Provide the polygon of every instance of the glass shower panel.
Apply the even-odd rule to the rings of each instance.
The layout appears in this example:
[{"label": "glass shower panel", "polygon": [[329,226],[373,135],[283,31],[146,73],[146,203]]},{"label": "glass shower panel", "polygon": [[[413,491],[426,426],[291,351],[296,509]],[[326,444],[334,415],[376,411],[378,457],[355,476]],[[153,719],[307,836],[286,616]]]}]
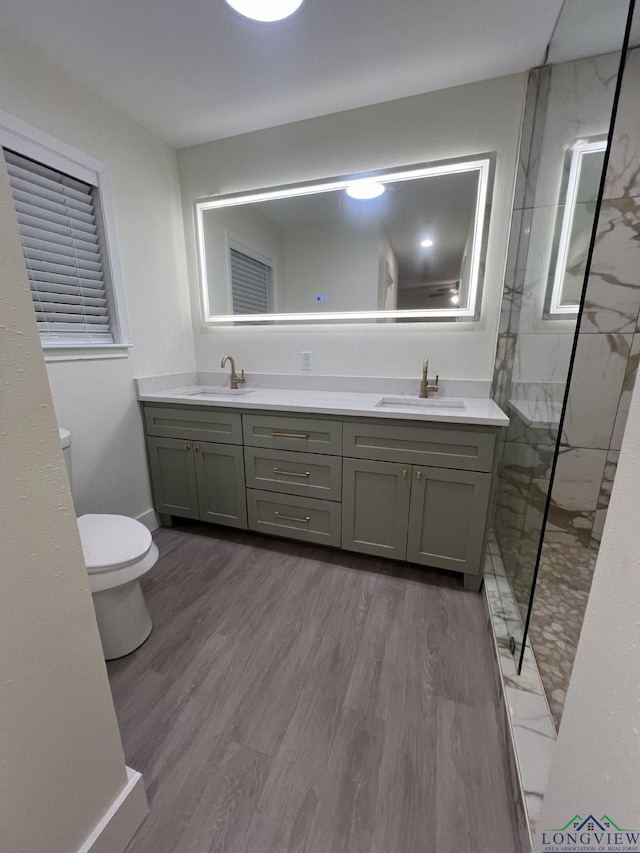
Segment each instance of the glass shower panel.
[{"label": "glass shower panel", "polygon": [[[615,95],[628,6],[627,2],[604,2],[600,4],[565,4],[550,51],[555,55],[569,60],[533,70],[530,75],[524,116],[520,161],[494,377],[493,399],[508,413],[511,422],[505,434],[494,512],[495,543],[491,559],[503,577],[500,592],[512,649],[517,656],[524,643],[524,627],[531,599],[569,369],[596,212]],[[584,17],[598,5],[606,6],[612,16],[606,35],[585,25]],[[579,45],[569,17],[580,14],[584,43]]]}]

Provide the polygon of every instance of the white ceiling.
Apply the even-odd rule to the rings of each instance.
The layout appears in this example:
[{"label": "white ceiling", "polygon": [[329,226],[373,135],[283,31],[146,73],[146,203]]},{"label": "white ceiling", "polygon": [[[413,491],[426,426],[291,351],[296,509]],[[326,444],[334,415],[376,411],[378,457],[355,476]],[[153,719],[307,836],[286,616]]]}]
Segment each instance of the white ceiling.
[{"label": "white ceiling", "polygon": [[240,17],[222,0],[2,0],[1,25],[36,48],[41,54],[171,144],[178,147],[520,71],[542,63],[563,0],[307,0],[290,20],[274,24],[259,24]]}]

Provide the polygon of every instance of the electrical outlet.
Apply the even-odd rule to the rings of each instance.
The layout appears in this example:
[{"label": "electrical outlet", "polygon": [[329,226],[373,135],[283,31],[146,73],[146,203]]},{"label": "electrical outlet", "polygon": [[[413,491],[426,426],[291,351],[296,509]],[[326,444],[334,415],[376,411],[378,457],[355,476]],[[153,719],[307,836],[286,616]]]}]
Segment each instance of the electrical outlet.
[{"label": "electrical outlet", "polygon": [[302,361],[302,370],[312,371],[312,353],[309,351],[301,353]]}]

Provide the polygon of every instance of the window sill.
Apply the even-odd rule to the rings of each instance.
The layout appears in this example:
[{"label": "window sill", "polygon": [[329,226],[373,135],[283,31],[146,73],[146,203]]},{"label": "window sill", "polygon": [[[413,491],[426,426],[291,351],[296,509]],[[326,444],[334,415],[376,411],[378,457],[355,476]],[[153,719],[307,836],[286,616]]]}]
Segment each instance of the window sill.
[{"label": "window sill", "polygon": [[124,358],[129,357],[130,344],[63,345],[43,344],[45,362],[72,361]]}]

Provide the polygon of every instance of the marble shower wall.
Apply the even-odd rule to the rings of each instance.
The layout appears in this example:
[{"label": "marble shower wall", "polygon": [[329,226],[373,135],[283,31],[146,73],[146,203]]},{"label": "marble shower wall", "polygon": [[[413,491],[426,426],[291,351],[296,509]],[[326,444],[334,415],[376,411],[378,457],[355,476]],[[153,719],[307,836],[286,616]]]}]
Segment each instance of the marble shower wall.
[{"label": "marble shower wall", "polygon": [[589,592],[595,561],[606,519],[607,509],[640,357],[640,108],[640,48],[628,51],[615,125],[583,313],[579,328],[576,357],[570,382],[567,410],[560,442],[559,455],[531,619],[530,634],[552,712],[559,724]]},{"label": "marble shower wall", "polygon": [[[569,365],[577,315],[546,315],[545,302],[552,266],[552,248],[557,219],[562,210],[558,202],[567,167],[566,149],[579,139],[608,133],[620,55],[610,54],[537,69],[531,72],[525,108],[521,149],[494,376],[493,398],[510,416],[511,422],[504,441],[499,483],[494,510],[494,526],[508,575],[524,619],[530,595]],[[522,637],[522,628],[514,636],[518,643]]]}]

